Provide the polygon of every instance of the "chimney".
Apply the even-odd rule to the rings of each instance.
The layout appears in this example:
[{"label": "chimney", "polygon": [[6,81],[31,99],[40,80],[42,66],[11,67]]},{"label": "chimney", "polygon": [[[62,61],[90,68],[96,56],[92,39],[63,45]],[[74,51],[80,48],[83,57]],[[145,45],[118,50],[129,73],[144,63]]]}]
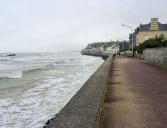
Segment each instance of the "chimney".
[{"label": "chimney", "polygon": [[158,22],[158,18],[151,18],[151,23],[150,30],[159,30]]}]

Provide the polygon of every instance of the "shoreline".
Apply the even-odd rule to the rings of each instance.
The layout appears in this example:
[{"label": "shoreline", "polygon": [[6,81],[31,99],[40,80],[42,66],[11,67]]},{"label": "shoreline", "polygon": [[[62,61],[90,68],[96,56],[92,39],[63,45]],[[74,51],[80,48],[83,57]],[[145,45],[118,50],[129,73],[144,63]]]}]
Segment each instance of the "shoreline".
[{"label": "shoreline", "polygon": [[[54,127],[63,128],[70,128],[87,127],[92,128],[96,127],[97,128],[102,124],[103,112],[103,104],[105,99],[105,95],[108,87],[110,73],[111,71],[112,59],[112,55],[111,55],[107,57],[109,57],[96,71],[86,82],[72,98],[59,113],[58,113],[51,119],[49,119],[43,127],[46,128],[56,128]],[[101,56],[105,54],[102,54],[98,56]]]}]

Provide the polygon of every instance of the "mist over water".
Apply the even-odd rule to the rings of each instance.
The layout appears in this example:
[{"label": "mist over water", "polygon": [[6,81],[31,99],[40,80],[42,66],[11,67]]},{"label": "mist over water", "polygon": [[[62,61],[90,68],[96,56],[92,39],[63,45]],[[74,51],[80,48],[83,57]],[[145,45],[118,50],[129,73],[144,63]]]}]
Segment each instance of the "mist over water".
[{"label": "mist over water", "polygon": [[93,73],[102,64],[103,60],[100,58],[87,56],[83,56],[78,52],[64,52],[60,53],[32,53],[26,54],[20,53],[13,57],[6,57],[4,53],[0,55],[0,128],[41,128],[45,124],[47,120],[53,117],[56,113],[60,111],[63,107],[71,98],[82,86],[86,81]]}]

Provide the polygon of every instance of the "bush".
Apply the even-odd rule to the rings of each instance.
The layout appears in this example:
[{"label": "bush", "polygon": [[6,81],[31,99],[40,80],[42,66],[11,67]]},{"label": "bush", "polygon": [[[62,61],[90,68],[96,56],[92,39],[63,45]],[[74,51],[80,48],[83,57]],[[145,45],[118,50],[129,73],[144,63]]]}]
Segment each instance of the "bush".
[{"label": "bush", "polygon": [[134,46],[134,51],[136,51],[141,54],[142,54],[144,49],[148,48],[152,48],[159,47],[167,46],[167,40],[164,41],[160,38],[156,38],[154,39],[150,39],[146,41],[145,41],[141,44],[135,47]]}]

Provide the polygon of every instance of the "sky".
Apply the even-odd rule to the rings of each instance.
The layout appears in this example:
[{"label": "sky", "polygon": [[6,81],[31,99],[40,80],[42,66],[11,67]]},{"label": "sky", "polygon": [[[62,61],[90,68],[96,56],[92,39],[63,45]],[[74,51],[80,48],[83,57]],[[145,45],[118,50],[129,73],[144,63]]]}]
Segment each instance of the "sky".
[{"label": "sky", "polygon": [[72,51],[78,51],[86,47],[88,43],[109,41],[114,40],[128,40],[129,33],[132,31],[126,28],[120,25],[125,24],[131,26],[135,29],[140,24],[145,24],[150,22],[151,18],[159,18],[159,22],[163,23],[167,23],[167,0],[0,0],[0,52],[49,52]]}]

